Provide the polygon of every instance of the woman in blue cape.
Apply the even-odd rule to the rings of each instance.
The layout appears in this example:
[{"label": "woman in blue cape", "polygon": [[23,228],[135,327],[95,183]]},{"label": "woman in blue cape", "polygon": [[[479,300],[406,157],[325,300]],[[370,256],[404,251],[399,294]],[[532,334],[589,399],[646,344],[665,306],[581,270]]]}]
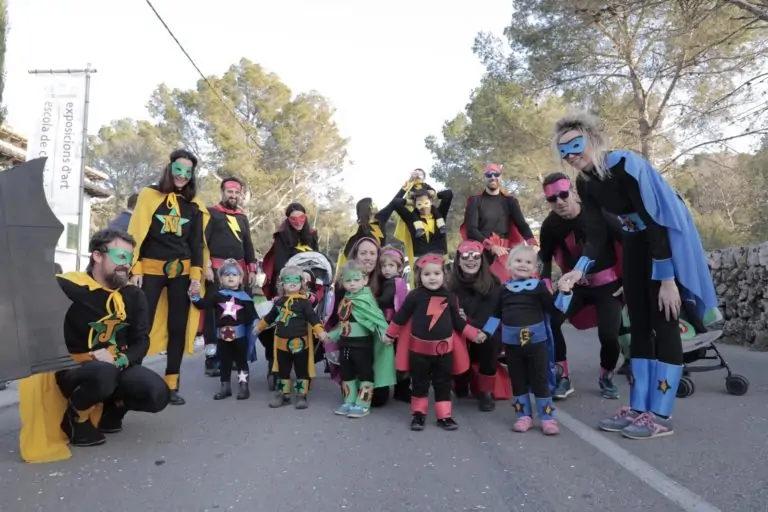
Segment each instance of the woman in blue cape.
[{"label": "woman in blue cape", "polygon": [[607,138],[599,127],[599,121],[584,113],[576,113],[560,119],[555,126],[554,143],[561,159],[579,172],[575,185],[586,217],[587,238],[583,252],[574,269],[563,276],[558,286],[566,294],[584,276],[604,246],[605,229],[601,209],[618,216],[623,229],[624,295],[631,323],[630,404],[599,424],[601,430],[616,432],[630,439],[649,439],[673,434],[672,415],[678,387],[683,371],[683,349],[677,320],[684,300],[693,303],[700,318],[704,318],[708,310],[717,308],[717,300],[699,235],[685,203],[646,159],[632,151],[608,149]]}]

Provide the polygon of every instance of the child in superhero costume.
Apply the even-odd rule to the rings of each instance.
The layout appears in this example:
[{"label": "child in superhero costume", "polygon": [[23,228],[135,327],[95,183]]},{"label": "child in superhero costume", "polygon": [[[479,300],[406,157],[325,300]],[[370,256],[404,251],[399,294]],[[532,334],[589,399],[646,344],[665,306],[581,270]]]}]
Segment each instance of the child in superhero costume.
[{"label": "child in superhero costume", "polygon": [[311,378],[315,378],[314,343],[315,336],[322,340],[328,339],[319,317],[309,300],[304,285],[303,269],[296,267],[284,267],[279,275],[280,297],[275,300],[273,308],[264,318],[260,319],[253,331],[256,335],[275,324],[272,371],[277,373],[278,378],[275,396],[268,406],[276,408],[290,403],[291,383],[291,369],[295,372],[296,379],[293,386],[296,396],[295,409],[306,409],[308,405],[307,399]]},{"label": "child in superhero costume", "polygon": [[340,352],[339,356],[344,402],[334,410],[334,414],[355,418],[365,417],[370,413],[373,390],[378,387],[388,387],[396,383],[395,372],[394,353],[391,345],[385,345],[380,337],[386,330],[388,325],[367,284],[368,278],[357,261],[349,260],[341,270],[341,281],[345,294],[338,307],[339,325],[328,336],[337,343]]},{"label": "child in superhero costume", "polygon": [[460,315],[456,297],[445,288],[445,268],[442,256],[431,254],[420,257],[415,263],[417,288],[410,292],[389,326],[384,338],[384,343],[391,343],[394,339],[398,340],[396,359],[397,370],[410,372],[412,384],[411,408],[412,412],[411,430],[420,431],[424,429],[428,406],[428,395],[430,383],[434,389],[437,425],[446,430],[456,430],[459,426],[452,416],[451,392],[452,376],[465,373],[470,365],[466,347],[459,333],[476,342],[484,342],[487,336],[463,320]]},{"label": "child in superhero costume", "polygon": [[214,310],[217,353],[220,359],[220,373],[221,387],[219,392],[214,395],[214,400],[221,400],[232,396],[231,375],[233,361],[237,369],[239,389],[237,399],[244,400],[249,398],[249,378],[248,351],[253,342],[252,328],[257,317],[253,300],[242,288],[243,284],[244,270],[238,260],[230,258],[221,263],[217,271],[220,288],[213,286],[203,299],[197,294],[191,294],[190,298],[194,306],[202,310]]},{"label": "child in superhero costume", "polygon": [[400,307],[408,292],[407,285],[402,277],[402,272],[404,267],[403,254],[394,247],[389,245],[382,248],[379,260],[379,267],[381,278],[379,295],[377,301],[382,311],[384,311],[387,321],[391,321],[395,313]]},{"label": "child in superhero costume", "polygon": [[501,318],[502,342],[505,347],[505,355],[514,393],[513,402],[517,419],[512,427],[515,432],[526,433],[533,425],[533,413],[529,392],[534,394],[542,431],[546,435],[555,435],[560,432],[554,416],[555,411],[550,389],[554,384],[553,361],[554,349],[548,315],[557,315],[554,298],[542,280],[532,278],[536,271],[537,253],[533,246],[517,245],[509,253],[506,265],[510,278],[501,292],[495,317],[488,322],[483,330],[492,335],[498,326],[498,319]]}]

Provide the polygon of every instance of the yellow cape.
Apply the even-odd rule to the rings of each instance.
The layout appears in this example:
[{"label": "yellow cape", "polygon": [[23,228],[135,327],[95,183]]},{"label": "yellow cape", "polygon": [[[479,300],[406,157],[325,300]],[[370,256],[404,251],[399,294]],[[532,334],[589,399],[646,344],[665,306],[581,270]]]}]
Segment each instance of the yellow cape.
[{"label": "yellow cape", "polygon": [[[349,250],[363,238],[371,238],[371,236],[362,234],[360,232],[360,225],[356,225],[347,238],[344,246],[340,252],[337,261],[336,268],[336,272],[340,272],[342,267],[347,262],[346,253]],[[379,225],[377,221],[371,223],[371,232],[372,238],[376,240],[377,244],[381,249],[385,236],[383,231],[385,228]]]},{"label": "yellow cape", "polygon": [[[414,290],[414,267],[415,259],[413,249],[413,242],[406,221],[398,215],[396,221],[393,237],[401,241],[404,246],[405,252],[411,271],[409,274],[410,288]],[[409,181],[405,188],[405,193],[404,197],[407,197],[409,192],[413,187],[414,183]],[[413,211],[413,206],[408,205],[407,207],[409,211]]]},{"label": "yellow cape", "polygon": [[[67,401],[56,384],[55,371],[33,375],[19,381],[19,411],[21,420],[20,443],[21,458],[28,463],[45,463],[65,460],[71,457],[67,438],[60,425],[67,406]],[[90,291],[104,288],[85,272],[69,272],[58,276],[80,286],[88,286]],[[101,418],[102,408],[100,403],[90,410],[90,421],[97,427]],[[73,358],[79,361],[88,359],[88,357],[77,353]]]},{"label": "yellow cape", "polygon": [[[134,252],[134,261],[138,262],[142,244],[147,234],[155,212],[168,195],[146,186],[140,191],[135,209],[130,220],[128,231],[136,241],[136,246]],[[161,293],[150,334],[150,347],[147,355],[154,355],[166,350],[168,341],[167,324],[168,307],[167,300],[167,292],[165,288]],[[194,341],[199,325],[200,312],[197,308],[190,306],[188,316],[186,336],[186,348],[189,355],[194,354]],[[207,208],[198,198],[194,198],[192,202],[198,207],[203,216],[203,232],[205,232],[210,215]],[[203,271],[205,271],[209,258],[209,252],[205,238],[203,237],[204,242],[203,259]],[[201,277],[201,297],[205,294],[205,279]]]}]

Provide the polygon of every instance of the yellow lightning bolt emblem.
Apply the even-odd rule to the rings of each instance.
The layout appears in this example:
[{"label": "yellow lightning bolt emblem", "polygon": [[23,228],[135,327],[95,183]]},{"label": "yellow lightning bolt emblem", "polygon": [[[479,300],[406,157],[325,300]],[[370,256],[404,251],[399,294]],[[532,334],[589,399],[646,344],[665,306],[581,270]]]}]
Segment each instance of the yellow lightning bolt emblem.
[{"label": "yellow lightning bolt emblem", "polygon": [[230,229],[234,235],[238,240],[238,241],[243,242],[239,234],[241,230],[240,226],[237,221],[236,217],[232,215],[226,215],[228,225]]},{"label": "yellow lightning bolt emblem", "polygon": [[384,236],[382,232],[378,223],[371,223],[370,226],[371,230],[371,234],[380,242],[384,239]]}]

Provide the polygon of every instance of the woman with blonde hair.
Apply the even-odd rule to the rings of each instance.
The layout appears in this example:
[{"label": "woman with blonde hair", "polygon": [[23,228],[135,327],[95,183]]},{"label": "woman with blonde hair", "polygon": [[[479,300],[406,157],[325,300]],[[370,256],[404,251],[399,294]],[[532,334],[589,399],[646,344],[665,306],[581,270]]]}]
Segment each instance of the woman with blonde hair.
[{"label": "woman with blonde hair", "polygon": [[586,241],[582,255],[572,271],[562,276],[558,288],[567,294],[582,279],[605,246],[606,227],[600,210],[619,216],[623,232],[623,290],[631,325],[631,355],[630,404],[598,424],[601,430],[618,432],[630,439],[648,439],[670,435],[673,431],[672,415],[678,387],[683,371],[683,350],[677,320],[683,300],[692,302],[701,319],[706,311],[717,307],[717,300],[698,233],[689,211],[680,197],[665,181],[653,165],[640,155],[626,150],[609,150],[608,140],[597,119],[586,113],[580,112],[564,116],[555,125],[553,143],[562,161],[578,171],[576,186],[585,216]]}]

